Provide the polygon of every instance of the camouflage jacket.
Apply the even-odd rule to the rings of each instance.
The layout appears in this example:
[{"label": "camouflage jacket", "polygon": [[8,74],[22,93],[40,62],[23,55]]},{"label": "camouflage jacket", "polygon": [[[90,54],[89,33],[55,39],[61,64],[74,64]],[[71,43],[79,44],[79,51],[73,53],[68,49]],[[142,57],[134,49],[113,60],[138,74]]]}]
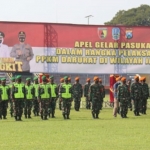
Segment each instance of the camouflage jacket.
[{"label": "camouflage jacket", "polygon": [[123,100],[128,100],[129,98],[129,89],[128,85],[124,84],[122,84],[118,86],[117,93],[117,97],[118,101]]},{"label": "camouflage jacket", "polygon": [[88,97],[89,88],[91,84],[86,83],[84,86],[84,97]]},{"label": "camouflage jacket", "polygon": [[102,99],[102,88],[99,84],[95,84],[95,83],[91,85],[89,89],[89,97],[90,101],[94,101],[94,100],[98,101],[98,100]]},{"label": "camouflage jacket", "polygon": [[73,96],[74,98],[78,97],[81,98],[83,94],[83,92],[82,85],[79,83],[74,83],[72,87],[73,92]]},{"label": "camouflage jacket", "polygon": [[149,88],[147,83],[143,83],[142,86],[142,88],[143,98],[147,98],[148,100],[149,94]]},{"label": "camouflage jacket", "polygon": [[100,85],[102,89],[102,98],[105,98],[105,89],[104,85],[100,84]]},{"label": "camouflage jacket", "polygon": [[131,97],[133,100],[136,99],[141,99],[142,97],[142,87],[141,83],[136,82],[132,84],[131,87]]}]

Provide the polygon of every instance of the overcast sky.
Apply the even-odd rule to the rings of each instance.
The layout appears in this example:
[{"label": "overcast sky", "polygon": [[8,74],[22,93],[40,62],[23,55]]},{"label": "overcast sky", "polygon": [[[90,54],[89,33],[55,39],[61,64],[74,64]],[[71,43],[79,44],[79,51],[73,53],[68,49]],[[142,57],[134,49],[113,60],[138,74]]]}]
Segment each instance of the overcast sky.
[{"label": "overcast sky", "polygon": [[0,21],[13,21],[34,22],[44,22],[59,23],[63,23],[84,24],[88,24],[88,19],[84,16],[92,15],[94,16],[90,18],[90,24],[103,24],[108,21],[112,19],[119,10],[127,10],[131,8],[140,6],[142,4],[146,4],[150,5],[150,0],[0,0]]}]

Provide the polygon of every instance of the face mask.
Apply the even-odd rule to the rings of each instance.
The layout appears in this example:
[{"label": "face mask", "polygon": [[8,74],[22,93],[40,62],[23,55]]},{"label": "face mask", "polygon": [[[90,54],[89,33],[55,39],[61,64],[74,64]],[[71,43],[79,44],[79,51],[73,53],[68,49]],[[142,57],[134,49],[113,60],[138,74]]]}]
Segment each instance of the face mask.
[{"label": "face mask", "polygon": [[19,37],[19,41],[22,42],[26,41],[25,40],[25,38],[23,37]]}]

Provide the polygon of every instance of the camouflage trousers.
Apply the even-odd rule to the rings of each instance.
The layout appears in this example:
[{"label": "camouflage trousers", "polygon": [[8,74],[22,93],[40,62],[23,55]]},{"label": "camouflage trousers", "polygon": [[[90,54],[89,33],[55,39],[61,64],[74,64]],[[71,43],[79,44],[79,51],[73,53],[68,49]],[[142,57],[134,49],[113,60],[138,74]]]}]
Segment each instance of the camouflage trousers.
[{"label": "camouflage trousers", "polygon": [[27,116],[27,115],[30,116],[31,114],[32,104],[32,100],[25,100],[24,105],[24,115]]},{"label": "camouflage trousers", "polygon": [[130,97],[128,100],[128,108],[132,109],[132,102]]},{"label": "camouflage trousers", "polygon": [[120,99],[120,114],[122,118],[125,118],[128,112],[128,100],[126,99]]},{"label": "camouflage trousers", "polygon": [[49,99],[41,99],[40,104],[40,109],[41,117],[42,117],[45,118],[43,117],[47,118],[49,105]]},{"label": "camouflage trousers", "polygon": [[139,115],[141,105],[141,101],[140,98],[137,98],[133,100],[134,104],[134,113],[136,116]]},{"label": "camouflage trousers", "polygon": [[69,98],[67,99],[63,98],[62,101],[62,114],[65,115],[70,115],[71,103],[71,99]]},{"label": "camouflage trousers", "polygon": [[147,98],[143,98],[141,102],[141,113],[146,114],[147,106]]},{"label": "camouflage trousers", "polygon": [[13,103],[14,116],[16,116],[21,117],[23,112],[24,103],[24,99],[15,99],[15,101]]},{"label": "camouflage trousers", "polygon": [[50,99],[49,108],[49,114],[52,114],[53,117],[55,113],[56,103],[57,98],[52,98]]},{"label": "camouflage trousers", "polygon": [[100,113],[101,103],[97,98],[97,100],[95,99],[93,100],[92,101],[92,114],[99,114]]},{"label": "camouflage trousers", "polygon": [[77,97],[75,97],[74,100],[74,107],[76,111],[79,111],[80,107],[81,98]]},{"label": "camouflage trousers", "polygon": [[103,98],[101,98],[100,101],[100,110],[102,110],[103,104]]},{"label": "camouflage trousers", "polygon": [[0,119],[2,116],[6,117],[7,113],[8,104],[8,100],[4,100],[0,101]]},{"label": "camouflage trousers", "polygon": [[62,110],[62,103],[60,95],[59,98],[59,109]]},{"label": "camouflage trousers", "polygon": [[11,98],[10,100],[10,112],[11,116],[12,116],[14,112],[13,107],[13,103]]},{"label": "camouflage trousers", "polygon": [[90,109],[91,108],[91,104],[89,98],[88,100],[88,96],[85,97],[86,105],[86,109]]},{"label": "camouflage trousers", "polygon": [[37,99],[37,97],[35,97],[33,101],[33,111],[34,115],[38,115],[39,113],[39,103]]}]

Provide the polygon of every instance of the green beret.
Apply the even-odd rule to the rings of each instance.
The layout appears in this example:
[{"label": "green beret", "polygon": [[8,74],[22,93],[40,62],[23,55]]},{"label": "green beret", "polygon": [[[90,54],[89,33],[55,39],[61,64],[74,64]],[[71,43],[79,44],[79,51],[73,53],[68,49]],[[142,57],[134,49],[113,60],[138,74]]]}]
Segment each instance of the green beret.
[{"label": "green beret", "polygon": [[38,79],[37,75],[35,78],[34,76],[34,80],[37,80]]},{"label": "green beret", "polygon": [[68,76],[65,76],[64,79],[68,79]]},{"label": "green beret", "polygon": [[26,78],[26,81],[31,80],[31,78]]},{"label": "green beret", "polygon": [[54,77],[55,76],[50,76],[50,79],[53,79]]},{"label": "green beret", "polygon": [[17,79],[21,78],[21,75],[19,75],[15,78]]},{"label": "green beret", "polygon": [[15,80],[15,77],[11,77],[11,80]]},{"label": "green beret", "polygon": [[5,78],[1,78],[1,81],[5,81],[7,79]]},{"label": "green beret", "polygon": [[42,76],[42,80],[47,78],[46,77],[46,76]]}]

